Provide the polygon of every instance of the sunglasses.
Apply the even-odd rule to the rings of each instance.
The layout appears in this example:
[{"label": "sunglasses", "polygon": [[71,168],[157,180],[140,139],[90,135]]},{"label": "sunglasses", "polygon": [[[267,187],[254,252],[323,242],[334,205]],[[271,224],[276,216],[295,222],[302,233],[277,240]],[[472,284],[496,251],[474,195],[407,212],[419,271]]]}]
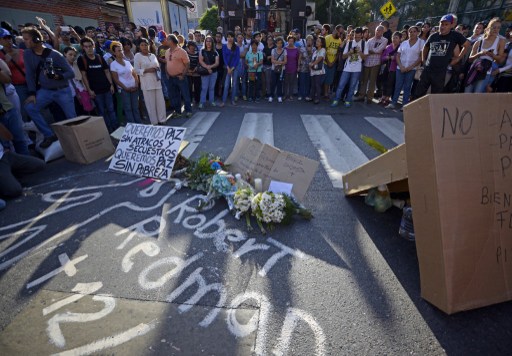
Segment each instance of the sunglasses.
[{"label": "sunglasses", "polygon": [[106,37],[102,36],[96,36],[97,39],[103,39]]}]

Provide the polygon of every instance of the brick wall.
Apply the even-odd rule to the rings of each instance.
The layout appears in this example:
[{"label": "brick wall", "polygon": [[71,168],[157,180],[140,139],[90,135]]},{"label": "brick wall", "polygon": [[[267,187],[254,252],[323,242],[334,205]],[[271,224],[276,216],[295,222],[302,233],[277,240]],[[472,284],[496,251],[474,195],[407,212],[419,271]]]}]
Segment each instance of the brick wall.
[{"label": "brick wall", "polygon": [[106,7],[103,0],[82,0],[78,1],[56,0],[41,1],[39,0],[2,0],[2,7],[21,10],[36,11],[53,14],[53,18],[55,25],[59,25],[63,24],[63,16],[72,16],[93,19],[97,20],[102,28],[106,22],[121,23],[122,14],[118,17],[104,13],[101,9]]}]

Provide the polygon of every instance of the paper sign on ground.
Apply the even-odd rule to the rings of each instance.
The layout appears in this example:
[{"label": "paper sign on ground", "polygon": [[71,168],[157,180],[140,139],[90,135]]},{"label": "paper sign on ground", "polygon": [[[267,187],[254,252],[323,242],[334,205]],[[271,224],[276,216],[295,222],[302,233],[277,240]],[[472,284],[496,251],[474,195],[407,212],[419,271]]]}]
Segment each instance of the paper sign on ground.
[{"label": "paper sign on ground", "polygon": [[159,179],[170,179],[171,175],[186,129],[181,127],[154,126],[128,123],[126,127],[121,139],[115,151],[114,156],[109,167],[110,170],[129,174],[139,176],[149,177]]},{"label": "paper sign on ground", "polygon": [[293,184],[284,182],[276,181],[272,180],[270,183],[269,187],[269,191],[278,194],[284,194],[291,195],[292,190],[293,188]]},{"label": "paper sign on ground", "polygon": [[281,150],[267,144],[262,144],[259,140],[243,137],[238,141],[233,151],[227,159],[225,163],[231,166],[229,170],[234,173],[239,173],[243,176],[249,174],[252,179],[257,178],[261,178],[263,183],[263,189],[268,190],[271,180],[275,180],[292,184],[293,186],[292,192],[299,201],[303,199],[318,167],[318,162],[305,157]]}]

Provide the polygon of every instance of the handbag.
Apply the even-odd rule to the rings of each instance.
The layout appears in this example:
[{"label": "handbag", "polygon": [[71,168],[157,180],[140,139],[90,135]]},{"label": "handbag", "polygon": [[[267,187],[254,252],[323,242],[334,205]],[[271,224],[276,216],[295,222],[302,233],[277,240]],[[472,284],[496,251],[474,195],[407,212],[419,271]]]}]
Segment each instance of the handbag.
[{"label": "handbag", "polygon": [[[205,76],[210,74],[210,73],[207,68],[203,67],[199,62],[196,68],[196,73],[202,76]],[[209,58],[206,56],[204,56],[204,50],[202,50],[201,53],[201,55],[207,59],[206,64],[210,65],[209,64]]]},{"label": "handbag", "polygon": [[77,99],[82,106],[83,108],[86,112],[90,112],[94,110],[94,103],[90,96],[89,92],[88,91],[84,91],[76,90],[76,93]]},{"label": "handbag", "polygon": [[[283,65],[274,65],[274,72],[278,73],[280,74],[283,70]],[[276,61],[278,61],[284,52],[284,48],[281,53],[276,59]],[[277,51],[276,52],[277,54]]]}]

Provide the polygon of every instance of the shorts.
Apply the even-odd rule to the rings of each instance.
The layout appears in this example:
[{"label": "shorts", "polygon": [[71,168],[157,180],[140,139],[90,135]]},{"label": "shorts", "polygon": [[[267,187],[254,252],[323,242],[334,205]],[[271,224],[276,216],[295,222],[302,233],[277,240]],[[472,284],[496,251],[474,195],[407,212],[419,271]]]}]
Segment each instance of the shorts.
[{"label": "shorts", "polygon": [[334,65],[331,67],[330,67],[326,65],[324,67],[325,71],[325,75],[323,84],[326,85],[332,85],[332,83],[333,83],[336,71],[336,65]]}]

